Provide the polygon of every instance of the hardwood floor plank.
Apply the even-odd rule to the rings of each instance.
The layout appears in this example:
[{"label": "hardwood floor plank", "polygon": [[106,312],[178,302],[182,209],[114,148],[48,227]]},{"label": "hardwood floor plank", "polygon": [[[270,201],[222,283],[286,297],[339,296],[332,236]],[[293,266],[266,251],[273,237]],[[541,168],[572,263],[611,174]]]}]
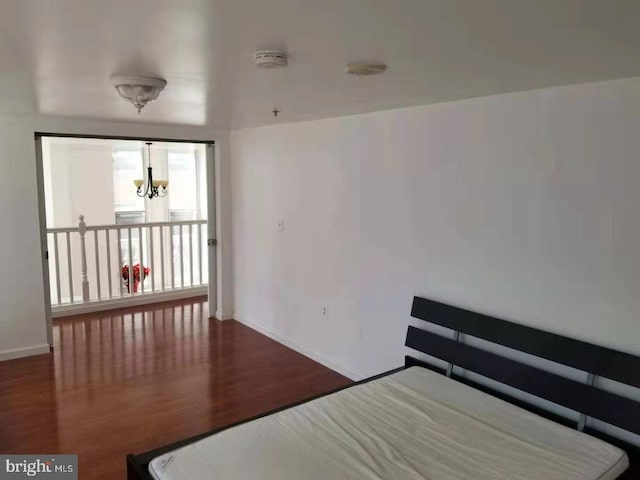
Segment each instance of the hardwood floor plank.
[{"label": "hardwood floor plank", "polygon": [[0,362],[0,453],[66,453],[79,455],[79,479],[125,479],[125,454],[138,453],[216,428],[349,384],[350,380],[237,322],[209,320],[206,299],[202,298],[65,318],[55,322],[54,329],[54,350],[52,354]]}]

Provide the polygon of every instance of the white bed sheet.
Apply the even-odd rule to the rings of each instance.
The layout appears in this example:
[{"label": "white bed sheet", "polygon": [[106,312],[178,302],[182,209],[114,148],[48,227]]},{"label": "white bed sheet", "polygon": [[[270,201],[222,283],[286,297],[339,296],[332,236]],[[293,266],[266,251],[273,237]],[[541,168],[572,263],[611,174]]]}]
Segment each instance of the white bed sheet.
[{"label": "white bed sheet", "polygon": [[224,431],[154,459],[148,468],[156,480],[288,480],[397,479],[460,480],[614,480],[628,467],[628,458],[623,451],[598,439],[565,427],[441,375],[419,367],[414,367]]}]

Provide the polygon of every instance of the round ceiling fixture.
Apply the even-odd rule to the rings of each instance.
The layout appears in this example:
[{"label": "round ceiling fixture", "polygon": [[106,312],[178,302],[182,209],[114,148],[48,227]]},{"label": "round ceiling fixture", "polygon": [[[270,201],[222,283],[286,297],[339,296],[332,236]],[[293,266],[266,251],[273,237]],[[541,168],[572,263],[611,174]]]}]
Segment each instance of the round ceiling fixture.
[{"label": "round ceiling fixture", "polygon": [[144,106],[151,101],[155,100],[167,84],[166,80],[158,78],[139,76],[113,76],[111,80],[119,95],[134,105],[137,109],[139,114]]},{"label": "round ceiling fixture", "polygon": [[352,75],[361,76],[367,76],[380,74],[384,73],[387,69],[387,65],[381,62],[353,62],[355,63],[350,63],[346,66],[346,70],[348,74]]},{"label": "round ceiling fixture", "polygon": [[281,51],[273,50],[265,50],[263,51],[255,51],[254,56],[255,62],[257,67],[264,68],[280,68],[288,66],[288,57],[287,53]]}]

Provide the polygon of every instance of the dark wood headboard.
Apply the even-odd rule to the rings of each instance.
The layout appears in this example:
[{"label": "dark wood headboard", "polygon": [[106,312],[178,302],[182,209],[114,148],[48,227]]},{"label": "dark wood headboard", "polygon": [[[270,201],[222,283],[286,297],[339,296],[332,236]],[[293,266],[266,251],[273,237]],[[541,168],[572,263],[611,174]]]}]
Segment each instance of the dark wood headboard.
[{"label": "dark wood headboard", "polygon": [[[626,475],[638,474],[640,455],[640,449],[584,426],[589,416],[636,434],[640,434],[640,402],[597,388],[596,377],[602,377],[640,388],[640,357],[470,311],[419,297],[414,297],[411,314],[415,318],[456,331],[454,340],[410,325],[408,329],[405,346],[450,363],[449,369],[441,369],[410,356],[405,357],[405,366],[419,365],[444,373],[473,386],[553,419],[557,421],[559,417],[534,406],[513,398],[502,392],[498,392],[453,373],[451,367],[456,366],[576,411],[582,414],[575,427],[597,437],[618,445],[627,451],[632,464],[631,472],[620,478],[639,478]],[[585,382],[574,381],[545,370],[457,341],[459,333],[464,334],[575,368],[585,372]],[[561,422],[569,426],[572,422],[561,418]]]}]

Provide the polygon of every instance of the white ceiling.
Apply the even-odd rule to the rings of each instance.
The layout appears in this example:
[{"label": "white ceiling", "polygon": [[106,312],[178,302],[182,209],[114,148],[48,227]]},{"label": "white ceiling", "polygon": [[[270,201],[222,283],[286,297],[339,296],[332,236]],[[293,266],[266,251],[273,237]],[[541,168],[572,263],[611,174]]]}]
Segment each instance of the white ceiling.
[{"label": "white ceiling", "polygon": [[[551,86],[640,75],[640,0],[103,0],[2,0],[0,4],[0,112],[33,111],[47,115],[200,125],[230,128],[321,118]],[[154,74],[166,78],[169,84],[158,100],[148,105],[139,117],[132,106],[120,99],[108,80],[114,74]],[[254,49],[284,46],[290,54],[290,67],[275,71],[256,70],[251,57]],[[355,60],[382,60],[390,66],[388,72],[378,77],[347,77],[343,65]],[[275,119],[270,112],[276,106],[283,112]]]}]

